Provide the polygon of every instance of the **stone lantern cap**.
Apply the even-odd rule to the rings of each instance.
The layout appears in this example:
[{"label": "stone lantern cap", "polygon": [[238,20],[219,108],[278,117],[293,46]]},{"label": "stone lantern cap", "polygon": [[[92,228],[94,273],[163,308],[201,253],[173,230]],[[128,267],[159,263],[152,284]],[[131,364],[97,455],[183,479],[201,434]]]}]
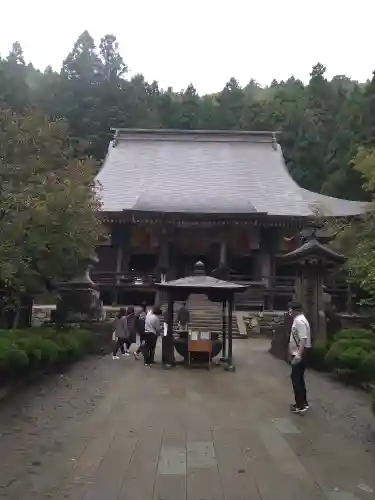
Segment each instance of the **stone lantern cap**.
[{"label": "stone lantern cap", "polygon": [[346,257],[336,252],[327,246],[314,239],[308,241],[296,249],[282,256],[281,258],[288,263],[301,263],[320,264],[323,262],[328,265],[331,264],[342,264],[346,261]]},{"label": "stone lantern cap", "polygon": [[180,290],[188,290],[192,293],[204,293],[212,291],[227,291],[229,294],[244,291],[249,287],[232,282],[222,280],[206,275],[204,269],[204,264],[200,261],[195,264],[193,275],[175,280],[157,284],[160,289],[173,290],[173,289]]}]

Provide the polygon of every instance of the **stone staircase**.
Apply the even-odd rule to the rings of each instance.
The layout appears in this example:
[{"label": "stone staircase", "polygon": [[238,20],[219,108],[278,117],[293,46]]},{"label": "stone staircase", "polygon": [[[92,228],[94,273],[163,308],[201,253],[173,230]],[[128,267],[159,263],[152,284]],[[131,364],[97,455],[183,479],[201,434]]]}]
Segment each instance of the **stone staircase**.
[{"label": "stone staircase", "polygon": [[[193,294],[190,295],[187,303],[187,307],[190,313],[190,318],[189,329],[204,331],[213,331],[222,332],[222,307],[221,303],[211,302],[205,295]],[[235,338],[243,338],[239,330],[235,313],[233,310],[232,329],[234,339]],[[183,303],[176,302],[174,307],[175,313],[174,315],[175,323],[174,327],[177,328],[177,312]]]}]

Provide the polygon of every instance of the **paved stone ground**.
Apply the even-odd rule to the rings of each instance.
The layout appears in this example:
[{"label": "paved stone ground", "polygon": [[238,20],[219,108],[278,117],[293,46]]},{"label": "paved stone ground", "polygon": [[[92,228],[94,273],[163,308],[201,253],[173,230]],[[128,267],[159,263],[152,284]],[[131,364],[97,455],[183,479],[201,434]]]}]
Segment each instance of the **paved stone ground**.
[{"label": "paved stone ground", "polygon": [[165,371],[156,366],[150,369],[130,358],[112,361],[110,357],[90,359],[77,365],[67,374],[50,378],[2,403],[0,407],[0,498],[15,500],[25,499],[84,500],[266,500],[314,499],[343,500],[375,498],[375,420],[370,412],[368,395],[334,382],[324,375],[309,372],[307,376],[312,410],[303,417],[289,414],[290,395],[289,366],[267,354],[268,341],[261,339],[235,342],[236,373],[225,373],[220,368]]}]

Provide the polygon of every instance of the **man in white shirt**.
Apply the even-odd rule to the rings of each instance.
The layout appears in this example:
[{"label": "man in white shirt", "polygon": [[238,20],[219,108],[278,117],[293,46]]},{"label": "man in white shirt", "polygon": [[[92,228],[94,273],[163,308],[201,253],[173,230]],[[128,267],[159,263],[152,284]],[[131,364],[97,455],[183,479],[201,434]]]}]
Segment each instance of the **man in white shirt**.
[{"label": "man in white shirt", "polygon": [[157,340],[160,334],[160,328],[161,328],[159,315],[161,315],[160,307],[156,306],[152,310],[147,313],[145,320],[145,329],[144,340],[145,344],[144,349],[144,362],[145,366],[150,366],[155,363],[154,359]]},{"label": "man in white shirt", "polygon": [[306,367],[305,363],[305,359],[307,351],[311,346],[311,332],[309,322],[303,313],[301,304],[297,302],[293,302],[289,304],[289,313],[294,319],[291,330],[289,342],[289,356],[292,369],[291,373],[291,377],[295,399],[295,404],[292,405],[291,410],[295,413],[304,413],[309,409],[309,405],[307,401],[306,386],[304,376]]}]

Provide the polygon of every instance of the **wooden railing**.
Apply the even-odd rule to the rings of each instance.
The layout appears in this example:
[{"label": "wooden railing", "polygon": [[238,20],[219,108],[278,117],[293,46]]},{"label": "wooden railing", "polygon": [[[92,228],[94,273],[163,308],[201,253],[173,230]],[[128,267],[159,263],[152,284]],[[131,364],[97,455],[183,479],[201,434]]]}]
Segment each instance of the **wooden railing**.
[{"label": "wooden railing", "polygon": [[[151,286],[160,281],[160,275],[157,273],[152,273],[132,272],[128,273],[120,272],[113,272],[109,271],[105,272],[92,270],[91,275],[94,282],[99,285],[115,286],[116,285],[138,285]],[[231,281],[248,285],[254,288],[262,288],[269,293],[276,294],[293,293],[295,282],[295,277],[291,276],[279,276],[271,278],[256,280],[253,276],[236,273],[231,273],[228,278]],[[331,277],[325,284],[327,292],[333,294],[345,294],[348,290],[348,284],[344,281]]]},{"label": "wooden railing", "polygon": [[155,273],[141,273],[133,272],[129,273],[119,272],[110,272],[92,271],[91,274],[92,279],[97,285],[101,286],[108,285],[106,286],[125,285],[137,285],[150,286],[154,284],[160,280],[160,276]]}]

